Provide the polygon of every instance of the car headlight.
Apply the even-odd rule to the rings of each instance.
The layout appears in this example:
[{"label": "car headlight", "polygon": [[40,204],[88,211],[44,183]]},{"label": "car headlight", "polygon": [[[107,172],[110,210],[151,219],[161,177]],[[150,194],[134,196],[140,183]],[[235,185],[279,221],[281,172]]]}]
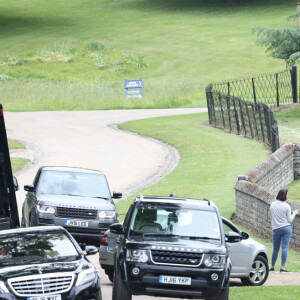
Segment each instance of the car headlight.
[{"label": "car headlight", "polygon": [[116,212],[114,211],[99,211],[99,218],[103,219],[110,218],[114,218],[116,214]]},{"label": "car headlight", "polygon": [[137,262],[142,262],[144,263],[148,261],[149,257],[146,250],[134,249],[136,250],[127,250],[126,255],[126,261]]},{"label": "car headlight", "polygon": [[205,260],[204,258],[204,263],[206,267],[213,268],[224,268],[225,266],[226,259],[225,255],[206,255]]},{"label": "car headlight", "polygon": [[54,214],[55,212],[55,211],[54,207],[50,206],[42,205],[37,205],[37,210],[39,213],[50,214]]},{"label": "car headlight", "polygon": [[9,291],[5,285],[3,281],[0,281],[0,294],[9,293]]},{"label": "car headlight", "polygon": [[83,285],[90,282],[94,281],[97,273],[94,268],[90,268],[88,269],[83,271],[78,274],[77,283],[76,281],[76,286]]}]

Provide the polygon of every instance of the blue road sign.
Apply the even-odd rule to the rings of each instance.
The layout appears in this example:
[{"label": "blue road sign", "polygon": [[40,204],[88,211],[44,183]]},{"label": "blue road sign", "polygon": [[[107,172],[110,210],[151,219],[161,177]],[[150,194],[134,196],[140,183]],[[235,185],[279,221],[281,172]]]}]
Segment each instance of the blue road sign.
[{"label": "blue road sign", "polygon": [[142,95],[143,93],[143,89],[134,89],[130,90],[125,90],[125,94],[126,96],[133,95]]},{"label": "blue road sign", "polygon": [[142,88],[143,86],[143,81],[142,79],[138,80],[126,80],[125,78],[124,87],[125,89],[134,88]]}]

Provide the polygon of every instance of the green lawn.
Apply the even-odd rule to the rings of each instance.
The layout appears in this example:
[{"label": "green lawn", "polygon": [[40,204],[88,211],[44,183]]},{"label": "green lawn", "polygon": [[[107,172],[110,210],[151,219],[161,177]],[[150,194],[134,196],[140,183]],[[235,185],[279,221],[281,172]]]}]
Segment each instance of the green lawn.
[{"label": "green lawn", "polygon": [[[247,139],[237,135],[226,133],[224,131],[208,126],[207,113],[189,115],[155,118],[129,122],[121,125],[119,128],[137,132],[142,135],[151,137],[161,140],[174,146],[179,150],[182,158],[178,166],[166,177],[156,184],[143,189],[136,194],[128,198],[117,203],[117,208],[121,219],[123,219],[130,204],[136,195],[141,193],[145,195],[168,195],[173,192],[178,196],[197,198],[207,198],[215,202],[219,208],[223,216],[230,219],[235,210],[235,195],[233,187],[237,180],[238,175],[247,173],[256,165],[270,155],[270,151],[266,150],[264,145],[254,140]],[[290,250],[286,268],[295,271],[299,271],[300,267],[300,253],[295,251]],[[269,253],[272,253],[272,244],[261,239],[256,239],[268,247]]]},{"label": "green lawn", "polygon": [[[300,103],[282,107],[280,107],[275,113],[275,119],[277,120],[279,128],[280,144],[282,145],[288,142],[295,142],[300,143]],[[286,187],[289,191],[288,195],[290,199],[300,202],[300,180],[293,181],[293,183]]]},{"label": "green lawn", "polygon": [[261,287],[234,287],[230,288],[230,292],[229,297],[230,300],[248,300],[261,299],[270,300],[268,299],[277,300],[295,300],[299,299],[300,290],[300,286],[263,286]]},{"label": "green lawn", "polygon": [[[202,107],[206,105],[204,91],[205,86],[213,81],[275,71],[285,68],[284,62],[268,58],[263,49],[255,45],[256,37],[251,34],[251,29],[258,25],[275,27],[294,26],[293,22],[286,24],[285,17],[295,11],[296,1],[269,0],[265,1],[203,0],[129,0],[104,0],[100,1],[88,0],[58,1],[28,0],[0,1],[0,31],[0,79],[1,93],[0,100],[6,110],[17,111],[134,108],[187,107]],[[140,79],[144,79],[144,96],[142,100],[125,100],[124,95],[124,79]]]},{"label": "green lawn", "polygon": [[[270,152],[266,150],[262,144],[233,134],[227,134],[223,131],[209,126],[207,122],[207,113],[152,119],[131,122],[121,125],[121,129],[125,129],[135,131],[145,136],[150,136],[173,145],[180,151],[182,158],[179,164],[172,173],[158,183],[141,191],[143,194],[168,195],[173,192],[178,196],[197,198],[207,198],[216,202],[220,209],[223,216],[230,218],[235,209],[235,197],[233,187],[239,174],[245,174],[254,166],[268,156]],[[121,209],[120,205],[125,205],[125,212],[133,197],[118,203],[118,208]]]},{"label": "green lawn", "polygon": [[11,159],[12,171],[14,173],[19,170],[23,168],[29,161],[28,159],[22,158],[16,158],[12,157]]},{"label": "green lawn", "polygon": [[[11,161],[12,171],[14,173],[19,170],[23,168],[29,161],[28,159],[22,158],[11,157]],[[26,146],[18,141],[14,140],[8,140],[8,143],[9,149],[26,149]]]},{"label": "green lawn", "polygon": [[8,140],[8,145],[10,149],[26,149],[26,146],[18,141],[14,140]]}]

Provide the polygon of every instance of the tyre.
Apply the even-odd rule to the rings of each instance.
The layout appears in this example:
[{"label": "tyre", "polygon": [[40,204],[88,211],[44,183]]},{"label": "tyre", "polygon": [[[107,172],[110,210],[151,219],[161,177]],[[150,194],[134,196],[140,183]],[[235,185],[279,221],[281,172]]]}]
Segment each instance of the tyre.
[{"label": "tyre", "polygon": [[257,256],[253,262],[249,276],[245,278],[241,278],[241,283],[242,281],[243,285],[250,286],[260,286],[264,284],[268,277],[269,271],[268,263],[266,259],[265,258],[261,256]]},{"label": "tyre", "polygon": [[30,215],[29,220],[29,227],[37,226],[36,223],[35,225]]},{"label": "tyre", "polygon": [[217,298],[219,300],[228,300],[229,298],[229,279],[225,289],[221,291],[221,292]]},{"label": "tyre", "polygon": [[105,273],[108,277],[111,282],[113,282],[114,273],[113,269],[108,269],[110,270],[106,269],[105,272]]},{"label": "tyre", "polygon": [[228,300],[229,298],[229,279],[228,282],[224,290],[223,289],[217,297],[209,298],[205,298],[205,300]]},{"label": "tyre", "polygon": [[130,300],[132,299],[132,295],[131,294],[128,290],[126,286],[125,286],[121,277],[120,271],[118,267],[117,266],[114,268],[113,285],[112,296],[112,300]]}]

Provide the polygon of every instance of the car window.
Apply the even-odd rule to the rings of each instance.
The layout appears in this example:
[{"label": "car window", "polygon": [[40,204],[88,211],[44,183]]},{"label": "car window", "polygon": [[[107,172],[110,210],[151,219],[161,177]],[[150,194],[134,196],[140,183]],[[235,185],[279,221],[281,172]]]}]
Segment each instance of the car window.
[{"label": "car window", "polygon": [[108,198],[110,197],[110,193],[106,179],[106,177],[102,174],[97,174],[74,172],[60,171],[48,170],[44,170],[41,175],[39,181],[37,188],[37,194],[71,195],[75,196]]},{"label": "car window", "polygon": [[15,262],[22,264],[22,260],[27,263],[31,260],[43,261],[46,260],[57,260],[66,258],[70,259],[78,256],[79,254],[77,250],[66,234],[62,232],[46,232],[48,233],[40,232],[38,233],[24,232],[12,235],[8,235],[5,237],[0,237],[0,264],[8,264],[10,263],[15,264]]},{"label": "car window", "polygon": [[130,228],[135,233],[163,233],[191,237],[189,236],[197,237],[208,237],[214,239],[220,239],[221,235],[220,230],[220,226],[218,217],[216,213],[211,211],[205,211],[193,209],[187,209],[179,207],[178,208],[148,207],[138,207],[134,212]]}]

